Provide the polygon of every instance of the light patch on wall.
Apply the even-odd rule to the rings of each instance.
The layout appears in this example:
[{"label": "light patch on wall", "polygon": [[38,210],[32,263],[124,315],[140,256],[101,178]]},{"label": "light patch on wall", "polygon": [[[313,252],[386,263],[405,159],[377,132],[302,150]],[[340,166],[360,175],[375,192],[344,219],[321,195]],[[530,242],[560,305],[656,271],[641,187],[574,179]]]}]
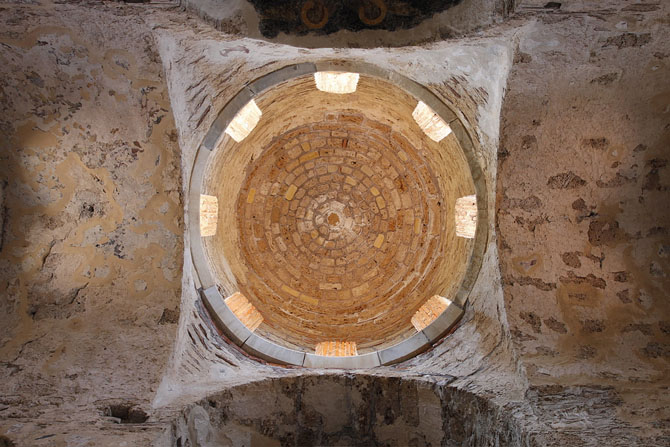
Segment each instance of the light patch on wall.
[{"label": "light patch on wall", "polygon": [[258,107],[253,99],[248,103],[236,114],[234,118],[224,132],[230,135],[236,142],[240,142],[249,135],[258,123],[262,115],[261,111]]},{"label": "light patch on wall", "polygon": [[413,118],[419,126],[429,138],[436,142],[440,141],[451,133],[451,129],[449,125],[427,105],[421,101],[419,101],[412,114]]},{"label": "light patch on wall", "polygon": [[316,355],[341,357],[344,356],[354,356],[358,355],[356,342],[338,341],[327,341],[325,342],[321,342],[316,345],[315,351]]},{"label": "light patch on wall", "polygon": [[455,216],[456,232],[457,236],[467,238],[474,238],[477,221],[477,212],[476,195],[469,195],[457,199],[455,207]]},{"label": "light patch on wall", "polygon": [[434,295],[423,305],[418,310],[411,319],[411,322],[417,331],[420,331],[429,325],[451,304],[450,300],[444,297],[438,295]]},{"label": "light patch on wall", "polygon": [[263,317],[258,311],[248,300],[244,295],[239,292],[237,292],[225,299],[225,302],[238,319],[251,331],[254,332],[263,321]]},{"label": "light patch on wall", "polygon": [[202,237],[211,236],[216,234],[218,215],[218,201],[215,196],[201,195],[200,198],[200,233]]},{"label": "light patch on wall", "polygon": [[318,72],[314,74],[315,84],[320,91],[331,93],[342,94],[352,93],[356,91],[359,75],[358,73],[336,72]]}]

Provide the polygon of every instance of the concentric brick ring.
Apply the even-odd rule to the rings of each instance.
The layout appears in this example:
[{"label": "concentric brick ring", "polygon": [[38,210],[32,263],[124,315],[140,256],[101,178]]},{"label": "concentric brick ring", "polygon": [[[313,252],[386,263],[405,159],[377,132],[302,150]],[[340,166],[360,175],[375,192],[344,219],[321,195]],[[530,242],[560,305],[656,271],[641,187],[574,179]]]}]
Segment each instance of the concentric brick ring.
[{"label": "concentric brick ring", "polygon": [[263,312],[268,337],[281,332],[283,344],[298,347],[320,343],[326,333],[331,338],[355,341],[362,350],[379,342],[380,338],[396,339],[400,328],[406,326],[407,309],[416,309],[438,285],[432,280],[444,248],[440,235],[447,225],[446,208],[441,202],[441,192],[430,165],[406,139],[388,126],[354,113],[329,114],[321,121],[295,128],[275,138],[249,166],[236,204],[242,255],[249,270],[246,283],[240,285],[240,291]]}]

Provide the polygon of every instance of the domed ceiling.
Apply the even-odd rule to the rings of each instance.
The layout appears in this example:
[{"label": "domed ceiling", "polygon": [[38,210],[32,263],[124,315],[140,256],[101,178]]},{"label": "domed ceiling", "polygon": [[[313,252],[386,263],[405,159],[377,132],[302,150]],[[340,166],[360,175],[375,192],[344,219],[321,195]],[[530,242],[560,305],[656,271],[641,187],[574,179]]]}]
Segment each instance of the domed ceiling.
[{"label": "domed ceiling", "polygon": [[438,317],[446,307],[463,305],[456,297],[470,264],[476,220],[476,191],[468,160],[457,139],[447,121],[412,94],[382,78],[359,73],[321,72],[293,77],[268,88],[239,109],[210,158],[203,179],[201,193],[214,202],[215,229],[201,235],[213,277],[223,296],[235,296],[226,302],[240,320],[257,335],[292,350],[319,353],[325,342],[340,344],[334,350],[349,355],[364,354],[398,344],[416,334]]}]

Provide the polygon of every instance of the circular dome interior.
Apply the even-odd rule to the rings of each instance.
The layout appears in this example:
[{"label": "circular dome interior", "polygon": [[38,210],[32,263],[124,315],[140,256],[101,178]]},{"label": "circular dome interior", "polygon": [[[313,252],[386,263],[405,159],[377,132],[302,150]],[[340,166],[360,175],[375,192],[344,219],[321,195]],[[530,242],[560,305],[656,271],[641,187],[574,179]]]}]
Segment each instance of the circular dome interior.
[{"label": "circular dome interior", "polygon": [[394,345],[422,330],[416,321],[435,319],[443,308],[430,303],[440,296],[447,306],[460,288],[472,255],[473,237],[458,233],[458,199],[475,197],[475,186],[464,151],[444,120],[413,95],[385,79],[360,73],[326,73],[324,78],[312,73],[288,79],[264,90],[240,110],[209,158],[201,186],[201,194],[216,198],[216,232],[201,239],[212,274],[223,295],[236,297],[239,310],[254,322],[245,322],[257,335],[286,348],[306,352],[335,350],[329,355],[365,354]]}]

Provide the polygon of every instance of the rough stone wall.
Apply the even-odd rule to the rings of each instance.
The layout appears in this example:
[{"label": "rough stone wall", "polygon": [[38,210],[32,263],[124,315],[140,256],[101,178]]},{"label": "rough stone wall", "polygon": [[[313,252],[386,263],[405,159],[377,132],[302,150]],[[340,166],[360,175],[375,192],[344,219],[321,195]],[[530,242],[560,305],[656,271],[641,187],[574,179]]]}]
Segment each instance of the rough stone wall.
[{"label": "rough stone wall", "polygon": [[105,414],[134,422],[146,419],[151,399],[171,351],[179,312],[183,226],[177,138],[161,66],[149,30],[134,9],[99,3],[92,6],[36,4],[2,4],[0,8],[0,168],[2,237],[0,248],[0,431],[19,445],[83,445],[120,444],[122,438],[134,445],[146,445],[157,435],[151,426],[135,433],[101,416]]},{"label": "rough stone wall", "polygon": [[439,384],[423,379],[407,379],[347,374],[328,374],[271,380],[234,387],[187,406],[176,421],[170,437],[173,445],[188,445],[201,447],[228,446],[309,446],[313,445],[420,446],[539,445],[527,431],[528,426],[520,425],[513,408],[501,409],[477,396],[448,386],[451,378],[444,378]]},{"label": "rough stone wall", "polygon": [[668,251],[670,214],[668,210],[670,173],[667,167],[670,139],[668,113],[670,105],[669,7],[668,3],[601,2],[597,5],[573,5],[570,12],[558,11],[536,15],[516,54],[503,112],[498,201],[499,248],[507,311],[514,340],[531,384],[545,390],[544,385],[551,384],[559,395],[561,385],[608,386],[623,421],[632,421],[650,445],[667,443],[667,394],[670,353],[670,304],[666,296],[670,287]]},{"label": "rough stone wall", "polygon": [[629,424],[617,419],[621,400],[613,389],[608,387],[548,386],[528,393],[524,402],[509,402],[499,406],[486,397],[453,386],[455,377],[444,374],[438,381],[433,377],[405,373],[401,375],[363,375],[347,373],[308,375],[267,380],[231,387],[185,406],[163,438],[165,443],[203,447],[212,446],[370,445],[379,446],[409,445],[418,446],[508,445],[513,446],[588,446],[613,445],[659,446],[667,444],[667,436],[653,434],[644,430],[637,431]]}]

